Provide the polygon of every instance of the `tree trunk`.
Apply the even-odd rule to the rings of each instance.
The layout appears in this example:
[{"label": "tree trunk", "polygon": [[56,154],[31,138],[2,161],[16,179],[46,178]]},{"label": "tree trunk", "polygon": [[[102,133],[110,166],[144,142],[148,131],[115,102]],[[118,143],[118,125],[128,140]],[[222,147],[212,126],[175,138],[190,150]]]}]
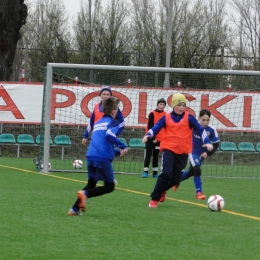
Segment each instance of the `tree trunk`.
[{"label": "tree trunk", "polygon": [[24,3],[24,0],[1,0],[0,15],[0,81],[10,81],[12,73],[12,67],[15,55],[16,47],[18,41],[21,37],[20,32],[21,27],[25,24],[27,15],[27,7]]}]

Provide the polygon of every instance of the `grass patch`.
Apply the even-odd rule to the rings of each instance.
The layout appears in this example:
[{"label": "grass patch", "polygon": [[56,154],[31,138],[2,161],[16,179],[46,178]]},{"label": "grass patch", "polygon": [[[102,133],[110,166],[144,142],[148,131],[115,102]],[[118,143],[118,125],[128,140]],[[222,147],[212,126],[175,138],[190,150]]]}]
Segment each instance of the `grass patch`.
[{"label": "grass patch", "polygon": [[141,259],[201,259],[258,259],[260,254],[260,238],[259,180],[232,178],[203,178],[204,193],[208,195],[218,194],[224,197],[226,205],[222,212],[211,212],[206,205],[206,201],[199,201],[195,199],[195,192],[192,179],[183,182],[177,192],[168,191],[166,201],[160,204],[157,209],[148,208],[149,196],[154,186],[156,180],[152,178],[142,179],[140,175],[116,175],[118,185],[114,193],[88,200],[88,208],[83,217],[68,217],[67,213],[76,198],[75,193],[84,186],[86,181],[86,175],[81,173],[53,173],[49,175],[43,175],[37,173],[31,159],[13,158],[6,158],[0,157],[1,206],[2,210],[0,217],[1,225],[1,259],[106,259]]}]

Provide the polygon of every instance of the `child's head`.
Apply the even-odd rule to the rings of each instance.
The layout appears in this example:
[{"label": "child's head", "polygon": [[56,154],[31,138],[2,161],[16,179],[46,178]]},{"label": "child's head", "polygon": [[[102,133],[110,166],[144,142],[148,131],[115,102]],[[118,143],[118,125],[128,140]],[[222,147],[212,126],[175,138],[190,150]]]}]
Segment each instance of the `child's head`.
[{"label": "child's head", "polygon": [[202,109],[199,114],[199,121],[201,125],[205,128],[209,125],[210,119],[211,114],[209,110],[205,109]]},{"label": "child's head", "polygon": [[108,98],[112,96],[112,91],[110,87],[108,86],[103,86],[100,91],[100,93],[99,93],[102,100],[103,101]]},{"label": "child's head", "polygon": [[183,114],[185,110],[187,100],[186,99],[184,95],[179,93],[177,93],[173,95],[172,98],[171,106],[172,106],[174,112],[179,115]]},{"label": "child's head", "polygon": [[103,101],[103,110],[104,114],[109,115],[110,115],[114,118],[115,118],[118,110],[119,99],[118,99],[114,97],[109,97]]},{"label": "child's head", "polygon": [[157,102],[157,110],[162,111],[163,111],[166,105],[166,100],[164,98],[160,98]]}]

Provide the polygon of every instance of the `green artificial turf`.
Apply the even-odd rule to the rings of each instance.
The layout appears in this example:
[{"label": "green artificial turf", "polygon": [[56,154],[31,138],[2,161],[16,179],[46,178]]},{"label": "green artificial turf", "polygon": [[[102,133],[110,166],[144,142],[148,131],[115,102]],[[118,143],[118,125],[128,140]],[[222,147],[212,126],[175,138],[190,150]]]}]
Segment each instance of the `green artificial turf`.
[{"label": "green artificial turf", "polygon": [[222,212],[212,212],[207,208],[206,201],[199,201],[195,199],[195,191],[192,178],[181,184],[177,192],[168,190],[166,202],[159,204],[158,208],[149,208],[148,204],[150,199],[149,195],[153,189],[156,180],[151,177],[142,180],[141,174],[123,175],[119,174],[115,176],[118,182],[116,189],[113,193],[87,200],[88,208],[82,217],[70,217],[66,215],[76,198],[76,192],[84,186],[87,178],[85,174],[79,173],[52,173],[48,175],[41,174],[36,171],[31,159],[13,158],[0,157],[1,209],[0,219],[1,227],[0,242],[1,246],[0,259],[7,259],[100,259],[104,260],[145,259],[153,260],[174,259],[196,259],[200,260],[217,259],[259,259],[260,251],[260,236],[259,179],[227,178],[203,178],[204,193],[208,196],[215,194],[221,195],[225,201],[225,206]]}]

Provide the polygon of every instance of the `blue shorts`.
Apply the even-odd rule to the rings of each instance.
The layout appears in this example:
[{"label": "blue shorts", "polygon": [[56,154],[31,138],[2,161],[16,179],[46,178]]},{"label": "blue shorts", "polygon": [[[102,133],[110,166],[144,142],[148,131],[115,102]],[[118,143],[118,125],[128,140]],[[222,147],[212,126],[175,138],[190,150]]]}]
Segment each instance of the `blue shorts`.
[{"label": "blue shorts", "polygon": [[88,179],[95,179],[96,183],[97,182],[100,180],[107,182],[114,182],[114,172],[112,167],[112,163],[106,162],[101,162],[95,161],[89,160],[91,161],[87,161],[88,169]]},{"label": "blue shorts", "polygon": [[200,157],[200,155],[194,153],[190,153],[192,154],[189,154],[189,159],[190,163],[193,167],[198,166],[200,166],[202,163],[204,159],[205,158]]}]

